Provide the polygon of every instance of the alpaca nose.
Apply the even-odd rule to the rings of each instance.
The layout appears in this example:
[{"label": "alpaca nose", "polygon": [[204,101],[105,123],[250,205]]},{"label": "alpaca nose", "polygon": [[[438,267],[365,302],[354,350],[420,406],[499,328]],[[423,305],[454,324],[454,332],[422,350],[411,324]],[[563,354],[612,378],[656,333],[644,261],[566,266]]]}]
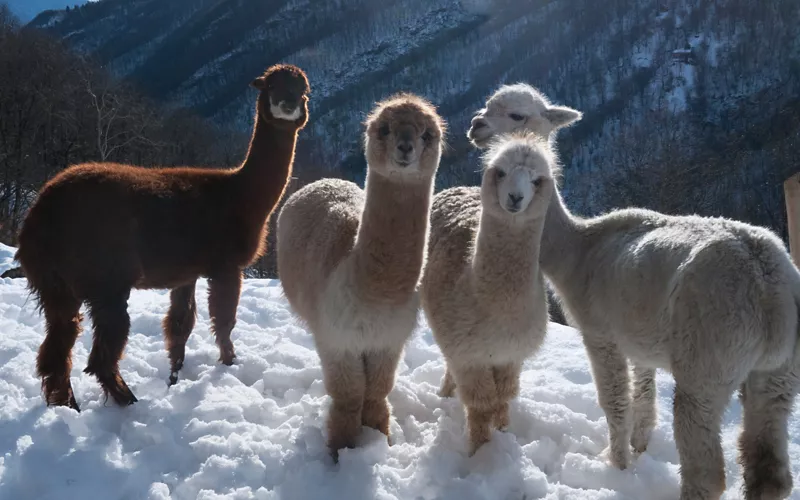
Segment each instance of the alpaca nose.
[{"label": "alpaca nose", "polygon": [[405,155],[409,154],[413,151],[414,147],[410,142],[405,141],[401,142],[397,145],[398,150]]},{"label": "alpaca nose", "polygon": [[522,200],[524,196],[516,194],[511,193],[510,192],[508,196],[509,198],[509,208],[514,209],[514,211],[519,208],[519,204]]},{"label": "alpaca nose", "polygon": [[475,130],[485,127],[487,124],[485,120],[481,117],[480,116],[476,116],[472,119],[471,124],[472,128]]}]

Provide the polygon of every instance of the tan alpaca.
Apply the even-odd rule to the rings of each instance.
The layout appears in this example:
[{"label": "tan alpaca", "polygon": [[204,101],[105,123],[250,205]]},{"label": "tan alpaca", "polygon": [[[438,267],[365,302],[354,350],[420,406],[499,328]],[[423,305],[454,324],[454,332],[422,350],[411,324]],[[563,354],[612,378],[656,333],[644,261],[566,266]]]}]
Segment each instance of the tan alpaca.
[{"label": "tan alpaca", "polygon": [[428,260],[421,287],[421,302],[434,336],[447,361],[447,370],[440,395],[450,398],[457,386],[459,396],[466,408],[471,454],[489,440],[491,423],[503,431],[509,424],[509,401],[518,394],[520,372],[523,361],[538,349],[545,336],[548,319],[546,295],[538,261],[542,227],[554,188],[555,157],[546,140],[533,133],[502,138],[490,148],[485,158],[485,168],[481,187],[459,187],[446,190],[434,197]]},{"label": "tan alpaca", "polygon": [[365,190],[350,182],[337,179],[324,179],[302,188],[289,198],[279,216],[277,234],[278,269],[286,297],[294,311],[308,326],[313,335],[321,361],[326,389],[333,399],[328,419],[328,445],[335,459],[339,448],[353,447],[363,424],[389,435],[390,408],[386,398],[393,386],[396,368],[406,342],[416,325],[419,303],[417,288],[425,255],[433,184],[441,154],[444,123],[430,103],[412,94],[400,94],[379,102],[366,121],[365,146],[368,166]]}]

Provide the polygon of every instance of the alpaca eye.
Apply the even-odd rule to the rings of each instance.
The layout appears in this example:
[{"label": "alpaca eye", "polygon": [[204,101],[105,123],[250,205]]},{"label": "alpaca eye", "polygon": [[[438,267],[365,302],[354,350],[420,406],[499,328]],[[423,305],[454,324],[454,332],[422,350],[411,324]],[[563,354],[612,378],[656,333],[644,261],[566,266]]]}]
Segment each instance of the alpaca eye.
[{"label": "alpaca eye", "polygon": [[503,171],[498,169],[496,172],[496,177],[499,179],[501,179],[505,177],[506,173]]},{"label": "alpaca eye", "polygon": [[379,129],[379,134],[381,137],[385,137],[389,135],[390,131],[388,124],[383,124]]},{"label": "alpaca eye", "polygon": [[433,139],[433,135],[429,132],[431,131],[426,130],[423,134],[422,137],[423,141],[428,142],[429,142]]},{"label": "alpaca eye", "polygon": [[537,178],[532,182],[535,187],[540,187],[542,183],[542,179],[541,178]]},{"label": "alpaca eye", "polygon": [[508,115],[512,120],[517,121],[522,121],[526,118],[524,116],[516,113],[512,113]]}]

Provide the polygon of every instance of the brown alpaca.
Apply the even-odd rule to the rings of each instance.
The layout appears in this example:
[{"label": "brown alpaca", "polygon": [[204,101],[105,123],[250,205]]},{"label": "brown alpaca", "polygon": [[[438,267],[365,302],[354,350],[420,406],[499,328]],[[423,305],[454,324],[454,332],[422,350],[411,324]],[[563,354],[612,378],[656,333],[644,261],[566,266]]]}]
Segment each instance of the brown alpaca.
[{"label": "brown alpaca", "polygon": [[235,169],[162,168],[148,169],[128,165],[91,163],[74,166],[60,173],[45,185],[23,224],[16,256],[29,280],[29,286],[46,318],[47,332],[37,357],[37,368],[48,405],[67,405],[79,411],[70,383],[71,351],[81,328],[80,306],[85,301],[93,321],[94,341],[85,372],[96,375],[104,391],[120,405],[130,405],[137,400],[120,375],[118,366],[130,331],[127,303],[132,288],[171,288],[171,305],[162,325],[171,364],[170,385],[175,383],[184,359],[185,345],[195,323],[195,282],[200,276],[209,278],[209,311],[222,363],[231,365],[235,356],[230,336],[235,323],[243,269],[264,253],[268,218],[280,199],[291,173],[297,134],[307,123],[308,81],[303,71],[291,65],[275,65],[251,83],[259,92],[254,130],[246,160]]}]

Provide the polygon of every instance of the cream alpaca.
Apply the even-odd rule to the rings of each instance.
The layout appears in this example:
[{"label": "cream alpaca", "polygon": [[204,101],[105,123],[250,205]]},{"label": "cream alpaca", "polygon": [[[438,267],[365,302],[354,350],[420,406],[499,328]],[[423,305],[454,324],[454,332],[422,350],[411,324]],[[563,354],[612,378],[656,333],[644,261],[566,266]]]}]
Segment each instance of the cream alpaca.
[{"label": "cream alpaca", "polygon": [[456,187],[440,192],[433,200],[430,246],[421,289],[421,301],[436,340],[447,362],[447,370],[440,395],[450,397],[457,386],[459,396],[466,408],[471,454],[489,440],[491,424],[504,431],[509,423],[509,401],[517,395],[522,362],[539,348],[545,336],[548,319],[543,279],[539,269],[539,246],[546,211],[555,186],[554,176],[555,158],[546,141],[534,134],[514,136],[497,141],[487,154],[481,187]]},{"label": "cream alpaca", "polygon": [[322,365],[325,387],[333,399],[328,419],[328,445],[335,458],[338,449],[354,446],[363,424],[389,435],[390,407],[386,398],[393,386],[396,369],[405,344],[416,325],[419,303],[417,288],[425,254],[433,184],[441,153],[444,123],[431,104],[413,94],[399,94],[379,103],[366,122],[365,144],[368,167],[365,191],[349,181],[325,179],[302,188],[289,198],[279,216],[277,237],[278,269],[287,299],[297,315],[306,322],[313,335]]},{"label": "cream alpaca", "polygon": [[[556,288],[570,322],[580,327],[591,363],[601,405],[607,417],[610,436],[610,460],[621,469],[630,464],[630,446],[640,452],[645,450],[656,420],[655,397],[655,368],[669,370],[675,378],[674,435],[681,463],[681,500],[718,499],[725,488],[724,462],[720,439],[721,418],[731,396],[738,388],[745,416],[739,442],[739,460],[743,466],[745,499],[784,499],[792,490],[787,424],[800,380],[800,358],[798,354],[798,315],[800,311],[800,275],[779,238],[768,230],[736,221],[694,216],[670,216],[647,210],[625,209],[592,219],[581,219],[571,215],[556,192],[548,209],[540,251],[541,268]],[[634,391],[631,399],[628,360],[634,363]]]}]

